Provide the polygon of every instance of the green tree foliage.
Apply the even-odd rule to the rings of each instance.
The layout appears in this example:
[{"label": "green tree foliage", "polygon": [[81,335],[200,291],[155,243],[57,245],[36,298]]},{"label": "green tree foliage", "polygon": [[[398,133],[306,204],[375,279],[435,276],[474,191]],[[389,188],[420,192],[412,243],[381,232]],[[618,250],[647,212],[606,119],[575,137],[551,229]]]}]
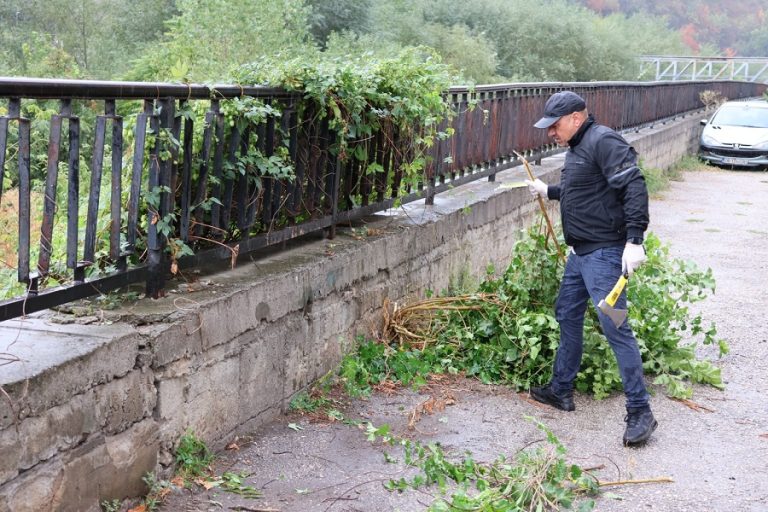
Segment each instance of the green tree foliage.
[{"label": "green tree foliage", "polygon": [[[696,38],[693,22],[667,29],[667,18],[672,23],[705,18],[708,26],[720,20],[714,10],[642,9],[634,2],[588,1],[588,8],[570,0],[481,0],[459,3],[448,0],[136,0],[1,0],[0,5],[0,71],[4,74],[171,81],[222,82],[237,65],[278,54],[291,58],[314,53],[319,48],[335,55],[373,53],[385,56],[406,47],[428,46],[436,51],[445,62],[461,72],[466,82],[495,83],[506,81],[580,81],[636,79],[636,54],[686,54],[683,38]],[[757,53],[764,46],[759,27],[765,28],[760,12],[749,21],[737,26],[753,27],[750,50]]]},{"label": "green tree foliage", "polygon": [[[368,140],[387,125],[397,127],[401,145],[410,144],[413,154],[403,164],[404,180],[415,186],[423,179],[422,173],[427,158],[423,151],[438,137],[446,137],[446,133],[438,132],[438,125],[454,113],[442,93],[456,80],[450,67],[442,63],[432,50],[421,48],[406,48],[390,56],[377,58],[370,53],[354,58],[340,58],[318,53],[313,57],[264,59],[241,67],[234,78],[241,83],[262,84],[303,92],[303,101],[297,106],[299,110],[311,109],[317,112],[319,117],[328,117],[330,128],[339,134],[331,149],[343,160],[353,157],[362,162],[368,162]],[[381,171],[381,164],[369,164],[366,172]]]},{"label": "green tree foliage", "polygon": [[302,0],[177,0],[178,14],[167,22],[168,30],[163,40],[149,49],[138,62],[131,73],[130,78],[144,80],[164,80],[206,82],[221,82],[233,68],[242,64],[281,53],[291,57],[302,54],[309,49],[309,34],[307,22],[309,11]]},{"label": "green tree foliage", "polygon": [[768,22],[764,19],[760,26],[759,26],[749,33],[744,42],[738,47],[744,55],[751,56],[768,56]]},{"label": "green tree foliage", "polygon": [[173,0],[135,0],[128,2],[121,0],[3,0],[0,4],[0,40],[2,44],[2,62],[0,68],[6,74],[45,77],[68,77],[117,78],[130,66],[131,60],[137,58],[146,46],[162,34],[164,20],[173,13]]},{"label": "green tree foliage", "polygon": [[[675,34],[664,28],[663,23],[643,17],[629,19],[619,14],[606,19],[564,0],[550,0],[543,2],[524,0],[481,0],[456,4],[447,0],[435,0],[428,14],[431,21],[449,25],[459,23],[467,24],[472,34],[481,34],[491,42],[496,51],[498,62],[497,75],[516,81],[585,81],[631,79],[636,69],[633,57],[641,52],[666,53],[679,53],[682,47]],[[626,36],[636,33],[638,23],[649,31],[640,38]]]},{"label": "green tree foliage", "polygon": [[354,34],[362,34],[367,33],[371,30],[369,12],[373,4],[373,0],[308,0],[307,4],[310,8],[309,26],[311,34],[321,46],[325,46],[332,33],[350,32]]},{"label": "green tree foliage", "polygon": [[466,80],[477,83],[488,83],[497,81],[497,69],[496,50],[492,42],[484,34],[472,32],[468,26],[461,22],[446,23],[430,20],[427,13],[435,7],[427,0],[418,0],[406,2],[402,0],[391,0],[377,3],[370,11],[371,26],[376,28],[370,33],[370,47],[385,47],[389,45],[406,46],[429,46],[442,56],[443,61],[462,73]]}]

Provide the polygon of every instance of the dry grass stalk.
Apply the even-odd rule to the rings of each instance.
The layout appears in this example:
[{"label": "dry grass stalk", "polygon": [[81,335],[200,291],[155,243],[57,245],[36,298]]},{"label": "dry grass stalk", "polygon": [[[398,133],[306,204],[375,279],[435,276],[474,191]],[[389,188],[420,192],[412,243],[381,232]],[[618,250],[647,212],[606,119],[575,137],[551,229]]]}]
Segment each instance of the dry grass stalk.
[{"label": "dry grass stalk", "polygon": [[441,320],[445,317],[447,312],[456,311],[481,310],[487,302],[501,304],[495,294],[470,294],[458,296],[430,298],[403,305],[385,298],[383,306],[383,322],[382,335],[383,341],[395,341],[401,346],[405,346],[422,350],[430,344],[435,342],[442,329]]}]

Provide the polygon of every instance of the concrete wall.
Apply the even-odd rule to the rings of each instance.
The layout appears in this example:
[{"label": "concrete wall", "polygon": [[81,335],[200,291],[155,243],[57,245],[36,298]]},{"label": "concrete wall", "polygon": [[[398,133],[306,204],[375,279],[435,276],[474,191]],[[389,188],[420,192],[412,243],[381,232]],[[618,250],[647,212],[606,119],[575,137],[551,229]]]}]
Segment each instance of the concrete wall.
[{"label": "concrete wall", "polygon": [[[0,512],[99,510],[99,501],[143,494],[142,476],[148,471],[165,472],[171,466],[174,443],[189,428],[215,448],[220,448],[234,435],[254,429],[282,413],[292,395],[334,368],[357,335],[377,330],[383,299],[398,300],[417,296],[427,289],[442,290],[463,273],[481,277],[490,262],[503,269],[520,230],[539,217],[537,206],[521,183],[525,173],[519,168],[500,173],[495,183],[477,182],[440,195],[432,208],[419,203],[370,219],[365,228],[342,229],[337,239],[306,241],[289,249],[242,264],[233,270],[208,276],[188,275],[169,285],[170,295],[157,301],[142,300],[110,312],[80,307],[67,314],[50,312],[0,324],[0,353],[19,360],[0,366],[0,470]],[[697,116],[628,135],[648,166],[664,168],[687,153],[699,130]],[[534,169],[544,180],[558,180],[562,155],[548,159]]]}]

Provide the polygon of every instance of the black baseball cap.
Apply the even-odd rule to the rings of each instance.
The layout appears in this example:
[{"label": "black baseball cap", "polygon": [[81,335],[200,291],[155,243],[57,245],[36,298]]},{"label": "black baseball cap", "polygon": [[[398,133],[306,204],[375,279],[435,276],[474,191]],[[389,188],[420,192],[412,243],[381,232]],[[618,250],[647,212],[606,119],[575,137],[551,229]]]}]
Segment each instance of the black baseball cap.
[{"label": "black baseball cap", "polygon": [[548,128],[559,120],[562,116],[581,111],[586,108],[586,103],[584,99],[577,94],[571,91],[561,91],[554,94],[547,100],[544,110],[544,116],[534,124],[534,127],[542,129]]}]

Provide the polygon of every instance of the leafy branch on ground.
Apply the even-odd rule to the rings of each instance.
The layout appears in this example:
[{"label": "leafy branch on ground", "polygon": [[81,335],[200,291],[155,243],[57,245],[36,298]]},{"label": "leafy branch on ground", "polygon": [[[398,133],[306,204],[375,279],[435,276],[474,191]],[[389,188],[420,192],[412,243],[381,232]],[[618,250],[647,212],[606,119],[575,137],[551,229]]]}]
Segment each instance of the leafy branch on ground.
[{"label": "leafy branch on ground", "polygon": [[[500,456],[491,463],[476,462],[469,451],[456,461],[437,443],[424,444],[420,442],[391,436],[388,425],[376,427],[369,423],[364,425],[369,442],[380,441],[388,445],[402,447],[405,465],[419,469],[413,476],[390,480],[384,485],[387,489],[401,492],[437,484],[440,496],[431,505],[428,510],[432,512],[443,512],[459,510],[502,512],[533,510],[555,510],[561,507],[569,508],[579,496],[596,494],[599,489],[599,481],[579,466],[567,462],[565,448],[549,428],[529,417],[546,435],[547,444],[533,449],[523,449],[512,457]],[[580,503],[579,510],[592,510],[595,501],[589,499]],[[390,454],[387,460],[394,461]]]}]

